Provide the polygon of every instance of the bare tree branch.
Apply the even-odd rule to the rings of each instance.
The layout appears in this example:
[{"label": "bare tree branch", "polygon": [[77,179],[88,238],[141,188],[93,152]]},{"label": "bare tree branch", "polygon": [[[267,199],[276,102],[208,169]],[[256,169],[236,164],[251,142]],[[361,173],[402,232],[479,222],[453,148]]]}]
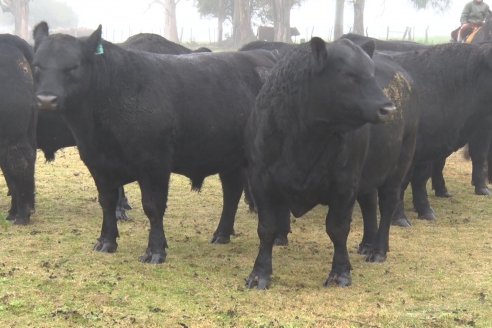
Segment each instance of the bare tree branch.
[{"label": "bare tree branch", "polygon": [[1,8],[3,12],[12,12],[10,7],[12,3],[11,4],[11,0],[0,0],[0,8]]}]

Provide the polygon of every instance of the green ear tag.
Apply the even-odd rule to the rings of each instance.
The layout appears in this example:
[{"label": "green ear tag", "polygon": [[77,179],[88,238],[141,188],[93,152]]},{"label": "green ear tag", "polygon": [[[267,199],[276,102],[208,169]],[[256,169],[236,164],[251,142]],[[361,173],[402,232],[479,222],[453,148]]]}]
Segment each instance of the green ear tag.
[{"label": "green ear tag", "polygon": [[95,55],[100,55],[104,54],[104,51],[102,43],[100,43],[97,47],[95,53]]}]

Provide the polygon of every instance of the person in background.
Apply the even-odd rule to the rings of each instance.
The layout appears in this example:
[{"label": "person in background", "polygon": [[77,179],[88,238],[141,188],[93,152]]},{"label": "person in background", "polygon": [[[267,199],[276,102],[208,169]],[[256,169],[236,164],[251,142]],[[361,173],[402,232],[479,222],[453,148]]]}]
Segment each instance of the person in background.
[{"label": "person in background", "polygon": [[465,5],[460,18],[461,26],[458,35],[458,42],[463,42],[470,33],[475,29],[481,26],[486,17],[490,12],[489,6],[481,0],[473,0]]}]

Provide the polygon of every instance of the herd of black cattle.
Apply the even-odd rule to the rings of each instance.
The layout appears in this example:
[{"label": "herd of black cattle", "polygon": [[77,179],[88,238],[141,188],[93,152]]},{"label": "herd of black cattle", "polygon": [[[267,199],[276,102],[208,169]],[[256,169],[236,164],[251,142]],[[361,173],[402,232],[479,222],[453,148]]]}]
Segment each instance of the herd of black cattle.
[{"label": "herd of black cattle", "polygon": [[319,204],[329,205],[325,228],[334,246],[333,266],[324,285],[347,286],[351,284],[351,267],[346,246],[354,203],[358,202],[364,219],[364,234],[358,250],[371,262],[384,262],[388,250],[390,225],[410,226],[402,207],[404,190],[411,182],[415,209],[421,218],[431,220],[436,218],[427,198],[426,183],[433,171],[436,194],[449,197],[441,174],[445,158],[468,142],[473,164],[473,182],[477,194],[488,194],[486,172],[490,141],[492,91],[492,45],[447,44],[430,46],[409,42],[385,41],[349,34],[329,44],[316,37],[304,44],[294,45],[275,42],[252,42],[233,52],[211,52],[205,47],[194,52],[156,35],[140,34],[119,45],[101,39],[101,27],[85,38],[49,33],[48,25],[43,22],[34,28],[34,48],[19,37],[0,34],[0,162],[12,199],[7,219],[16,224],[27,224],[34,209],[34,168],[37,148],[42,149],[50,161],[59,148],[76,145],[97,186],[99,202],[103,211],[102,230],[94,249],[100,252],[116,252],[119,219],[125,219],[128,206],[123,189],[124,184],[137,181],[141,189],[143,209],[150,222],[148,246],[140,261],[150,263],[165,262],[167,244],[163,227],[170,174],[174,172],[190,178],[193,189],[199,190],[206,176],[219,174],[223,192],[223,209],[212,243],[228,243],[233,232],[236,210],[243,191],[258,214],[259,253],[247,281],[248,287],[267,288],[272,272],[272,247],[288,243],[291,212],[297,218]]}]

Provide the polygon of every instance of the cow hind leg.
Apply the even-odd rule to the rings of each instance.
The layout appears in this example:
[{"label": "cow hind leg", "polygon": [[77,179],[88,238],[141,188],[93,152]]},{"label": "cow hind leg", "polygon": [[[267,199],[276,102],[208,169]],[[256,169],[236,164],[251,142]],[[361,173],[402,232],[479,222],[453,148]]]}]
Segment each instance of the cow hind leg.
[{"label": "cow hind leg", "polygon": [[13,221],[14,224],[24,225],[30,223],[30,217],[34,209],[34,177],[35,151],[31,144],[27,143],[21,143],[11,146],[7,150],[2,163],[2,167],[12,199],[11,206],[7,219]]},{"label": "cow hind leg", "polygon": [[8,193],[7,196],[10,196],[11,200],[10,207],[7,214],[6,220],[11,221],[15,221],[15,216],[17,212],[17,207],[16,203],[17,197],[16,187],[13,183],[11,179],[10,175],[6,169],[5,169],[3,164],[1,165],[0,165],[7,184],[8,189]]},{"label": "cow hind leg", "polygon": [[369,255],[372,251],[376,236],[378,227],[377,218],[377,190],[373,190],[367,193],[358,195],[358,202],[361,209],[363,220],[364,228],[362,241],[359,245],[358,249],[358,253],[362,255]]},{"label": "cow hind leg", "polygon": [[378,191],[379,199],[379,205],[381,216],[380,222],[374,243],[372,251],[367,255],[366,260],[368,262],[385,262],[389,248],[389,233],[393,217],[394,217],[397,212],[399,202],[400,188],[400,184],[392,185],[387,185],[380,187]]},{"label": "cow hind leg", "polygon": [[219,174],[222,186],[223,196],[223,207],[221,217],[217,228],[212,237],[211,243],[218,244],[225,244],[230,242],[230,238],[234,233],[234,222],[238,206],[243,190],[243,176],[241,170],[231,170],[233,171],[224,172]]},{"label": "cow hind leg", "polygon": [[145,254],[138,259],[143,263],[157,264],[165,262],[167,254],[165,249],[168,247],[164,232],[163,219],[167,204],[168,188],[170,173],[169,172],[165,177],[160,174],[153,175],[139,181],[142,197],[142,203],[144,211],[150,222],[150,228],[148,244]]},{"label": "cow hind leg", "polygon": [[116,206],[118,199],[118,192],[117,188],[112,188],[101,182],[96,179],[96,183],[98,190],[98,198],[103,211],[103,221],[100,236],[94,246],[95,251],[106,253],[112,253],[116,252],[118,245],[116,240],[119,236],[117,225],[116,212]]},{"label": "cow hind leg", "polygon": [[126,215],[126,210],[130,210],[132,208],[131,207],[125,194],[124,187],[120,187],[118,190],[118,200],[116,210],[116,214],[117,220],[122,221],[127,221],[131,219]]},{"label": "cow hind leg", "polygon": [[415,167],[412,178],[411,183],[413,197],[413,201],[414,207],[418,214],[419,219],[427,220],[431,221],[436,219],[435,214],[429,203],[426,187],[427,182],[431,174],[431,165],[428,161],[424,163],[420,163]]},{"label": "cow hind leg", "polygon": [[447,198],[451,197],[451,195],[448,191],[445,182],[443,174],[443,170],[446,162],[446,158],[442,158],[432,162],[432,177],[431,175],[432,188],[434,191],[436,197]]}]

